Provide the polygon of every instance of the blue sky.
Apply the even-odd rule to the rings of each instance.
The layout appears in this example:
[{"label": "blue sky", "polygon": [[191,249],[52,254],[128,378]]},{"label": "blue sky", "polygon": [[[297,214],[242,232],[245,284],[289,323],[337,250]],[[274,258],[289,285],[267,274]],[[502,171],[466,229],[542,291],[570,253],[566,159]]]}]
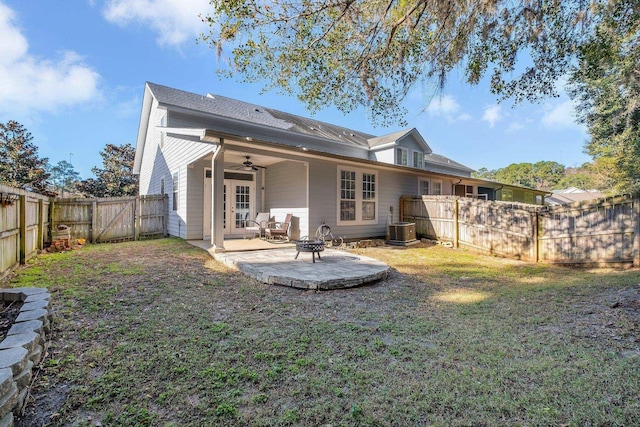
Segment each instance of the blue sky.
[{"label": "blue sky", "polygon": [[[209,10],[208,0],[86,0],[64,1],[36,0],[0,0],[0,123],[15,119],[30,131],[42,157],[48,157],[52,163],[69,159],[83,179],[91,176],[91,168],[102,164],[99,153],[107,143],[135,145],[144,84],[148,81],[200,94],[214,93],[304,116],[311,115],[297,99],[272,93],[260,94],[261,86],[219,79],[215,72],[218,65],[215,52],[205,45],[196,43],[197,36],[208,29],[197,16]],[[568,166],[577,166],[591,159],[582,152],[587,136],[585,128],[574,123],[572,103],[565,95],[544,103],[514,105],[509,101],[498,104],[486,83],[476,86],[464,85],[461,76],[453,74],[442,93],[424,108],[433,91],[417,88],[406,101],[408,127],[416,127],[436,153],[444,155],[475,169],[483,168],[496,169],[513,163],[552,160]],[[346,116],[332,108],[314,114],[316,119],[379,135],[393,132],[402,128],[377,128],[372,126],[364,109]]]}]

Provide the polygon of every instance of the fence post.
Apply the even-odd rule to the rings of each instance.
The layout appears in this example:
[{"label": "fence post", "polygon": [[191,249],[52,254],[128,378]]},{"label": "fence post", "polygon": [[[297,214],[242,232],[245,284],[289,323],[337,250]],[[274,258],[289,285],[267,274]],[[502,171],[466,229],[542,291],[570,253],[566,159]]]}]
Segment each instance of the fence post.
[{"label": "fence post", "polygon": [[44,247],[44,203],[43,199],[39,199],[38,202],[39,215],[38,216],[38,233],[37,237],[38,239],[37,246],[41,251]]},{"label": "fence post", "polygon": [[27,196],[23,194],[19,196],[19,231],[20,261],[19,259],[20,264],[26,264],[26,232],[27,228],[26,201]]},{"label": "fence post", "polygon": [[137,195],[139,196],[135,196],[134,203],[134,220],[133,218],[134,226],[134,241],[140,240],[141,215],[141,206],[142,202],[141,200],[141,196]]},{"label": "fence post", "polygon": [[640,267],[640,199],[635,199],[635,203],[636,207],[633,211],[634,213],[634,228],[635,236],[634,234],[633,265],[635,267]]},{"label": "fence post", "polygon": [[539,230],[539,215],[537,210],[536,210],[533,215],[532,222],[533,220],[533,234],[534,256],[534,262],[537,263],[539,262],[539,246],[538,242]]},{"label": "fence post", "polygon": [[90,213],[91,217],[91,222],[90,239],[91,243],[96,243],[97,233],[97,200],[94,198],[91,205],[91,209]]},{"label": "fence post", "polygon": [[454,247],[457,248],[459,247],[459,202],[457,197],[454,201]]},{"label": "fence post", "polygon": [[168,232],[169,210],[169,199],[167,194],[164,194],[163,197],[164,215],[163,228],[164,237],[168,237],[169,233]]}]

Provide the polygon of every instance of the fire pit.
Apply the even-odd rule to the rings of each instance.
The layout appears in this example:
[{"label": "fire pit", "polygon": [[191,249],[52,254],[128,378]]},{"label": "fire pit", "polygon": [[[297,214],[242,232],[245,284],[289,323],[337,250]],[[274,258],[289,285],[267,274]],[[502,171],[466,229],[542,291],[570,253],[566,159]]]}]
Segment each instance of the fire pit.
[{"label": "fire pit", "polygon": [[320,256],[320,252],[324,250],[324,242],[320,240],[297,240],[296,243],[296,247],[297,253],[295,257],[296,260],[301,252],[311,252],[312,254],[313,263],[315,263],[315,255],[317,254],[319,260],[322,260]]}]

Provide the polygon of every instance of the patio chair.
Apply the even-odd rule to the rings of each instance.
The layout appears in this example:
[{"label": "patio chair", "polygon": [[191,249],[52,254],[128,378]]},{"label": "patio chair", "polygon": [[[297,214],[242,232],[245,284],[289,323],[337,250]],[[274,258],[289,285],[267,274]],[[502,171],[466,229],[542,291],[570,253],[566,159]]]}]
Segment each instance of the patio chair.
[{"label": "patio chair", "polygon": [[263,235],[266,227],[269,222],[270,216],[268,212],[263,212],[257,214],[255,221],[251,220],[246,220],[245,223],[244,234],[244,238],[246,238],[248,234],[253,234],[254,238],[257,234],[260,239]]},{"label": "patio chair", "polygon": [[265,230],[265,239],[272,241],[278,238],[288,242],[289,239],[289,232],[292,214],[287,214],[284,221],[280,222],[270,222],[267,226]]}]

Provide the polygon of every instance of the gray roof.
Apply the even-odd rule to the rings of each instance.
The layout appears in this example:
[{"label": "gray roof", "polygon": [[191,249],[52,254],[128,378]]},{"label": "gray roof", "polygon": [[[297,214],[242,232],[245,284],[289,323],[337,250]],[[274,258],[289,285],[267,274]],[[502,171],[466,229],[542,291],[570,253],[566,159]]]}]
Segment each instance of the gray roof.
[{"label": "gray roof", "polygon": [[[200,95],[149,82],[146,83],[156,100],[161,104],[171,106],[260,125],[306,135],[310,135],[332,141],[339,141],[367,149],[398,141],[402,137],[416,130],[414,129],[405,129],[387,135],[377,136],[339,126],[242,101],[218,95]],[[425,153],[424,158],[427,163],[468,171],[473,170],[444,156],[431,153]]]},{"label": "gray roof", "polygon": [[303,117],[218,95],[200,95],[148,82],[146,83],[159,103],[183,108],[196,111],[270,127],[332,140],[345,142],[368,148],[368,140],[375,136],[366,133]]},{"label": "gray roof", "polygon": [[431,163],[441,165],[458,169],[464,169],[470,172],[474,170],[462,164],[452,160],[444,156],[432,153],[429,154],[424,154],[425,163]]}]

